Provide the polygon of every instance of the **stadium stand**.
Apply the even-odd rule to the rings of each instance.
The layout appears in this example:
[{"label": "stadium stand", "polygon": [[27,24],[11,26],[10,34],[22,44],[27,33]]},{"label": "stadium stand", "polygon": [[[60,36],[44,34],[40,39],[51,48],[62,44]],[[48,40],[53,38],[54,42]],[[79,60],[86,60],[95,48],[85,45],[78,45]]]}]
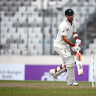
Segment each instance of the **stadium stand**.
[{"label": "stadium stand", "polygon": [[[75,18],[78,23],[77,22],[78,34],[80,35],[80,39],[84,42],[81,47],[82,48],[81,52],[84,54],[90,53],[90,49],[86,49],[90,44],[94,40],[96,41],[94,38],[96,38],[95,34],[96,28],[96,24],[94,20],[96,20],[94,15],[96,14],[96,0],[53,0],[46,0],[44,1],[42,0],[44,3],[43,5],[45,6],[43,10],[42,7],[39,10],[40,4],[40,0],[7,0],[0,0],[0,54],[2,55],[25,55],[24,50],[24,48],[26,48],[31,51],[32,51],[30,54],[29,50],[26,54],[27,55],[31,54],[29,55],[52,55],[56,54],[54,51],[53,46],[53,42],[56,37],[56,35],[58,31],[58,26],[60,23],[64,18],[64,11],[68,8],[72,8],[75,12]],[[10,50],[10,54],[7,53],[5,49],[9,49]],[[85,28],[87,31],[88,32],[85,32]],[[90,35],[91,37],[89,41],[89,39]],[[46,6],[45,5],[44,5],[46,3]],[[94,46],[96,45],[95,43]]]},{"label": "stadium stand", "polygon": [[84,54],[88,55],[92,54],[90,53],[92,52],[96,53],[96,13],[93,15],[95,16],[93,20],[86,25],[88,26],[86,32],[87,30],[87,37],[86,40],[87,38],[86,44],[87,48],[84,50]]}]

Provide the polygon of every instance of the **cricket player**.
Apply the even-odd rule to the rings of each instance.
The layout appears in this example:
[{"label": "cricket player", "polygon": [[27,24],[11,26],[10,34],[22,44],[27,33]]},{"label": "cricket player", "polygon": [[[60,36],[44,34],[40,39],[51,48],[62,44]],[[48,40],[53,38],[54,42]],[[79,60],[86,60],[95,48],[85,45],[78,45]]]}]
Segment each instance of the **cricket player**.
[{"label": "cricket player", "polygon": [[[71,85],[75,86],[79,85],[75,80],[75,75],[74,71],[75,61],[74,56],[71,55],[71,53],[70,46],[74,52],[75,53],[78,51],[76,50],[80,50],[81,41],[82,40],[78,39],[78,35],[76,31],[77,31],[76,28],[76,21],[72,18],[74,18],[74,11],[72,9],[68,9],[66,10],[65,11],[65,17],[64,21],[60,24],[58,32],[57,37],[54,41],[54,48],[56,52],[60,55],[63,61],[63,64],[62,64],[55,69],[53,69],[49,70],[50,74],[54,77],[52,78],[55,78],[62,73],[66,71],[67,68],[67,77],[68,75],[67,85]],[[75,38],[76,42],[74,45],[71,41],[70,42],[71,37]],[[78,46],[76,45],[78,42]]]}]

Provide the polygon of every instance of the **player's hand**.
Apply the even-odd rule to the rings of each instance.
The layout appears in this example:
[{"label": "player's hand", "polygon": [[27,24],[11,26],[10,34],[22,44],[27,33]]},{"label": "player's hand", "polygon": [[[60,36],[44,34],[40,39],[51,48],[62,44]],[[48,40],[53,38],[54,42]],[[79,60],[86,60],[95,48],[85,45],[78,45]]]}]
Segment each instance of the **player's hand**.
[{"label": "player's hand", "polygon": [[80,46],[81,44],[81,40],[80,39],[76,39],[76,45]]},{"label": "player's hand", "polygon": [[72,49],[75,54],[79,51],[80,51],[81,48],[75,44],[73,44],[72,47]]}]

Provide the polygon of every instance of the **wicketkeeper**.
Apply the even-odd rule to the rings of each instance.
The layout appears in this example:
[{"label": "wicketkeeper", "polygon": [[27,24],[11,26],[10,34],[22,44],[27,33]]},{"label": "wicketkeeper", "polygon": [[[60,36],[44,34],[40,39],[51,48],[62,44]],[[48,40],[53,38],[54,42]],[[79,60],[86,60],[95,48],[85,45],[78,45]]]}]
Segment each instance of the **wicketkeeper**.
[{"label": "wicketkeeper", "polygon": [[[72,85],[76,86],[79,85],[75,80],[75,75],[74,71],[75,61],[74,56],[71,55],[71,53],[70,46],[74,52],[75,53],[78,51],[76,50],[80,50],[81,41],[82,40],[78,39],[78,35],[76,31],[77,31],[76,28],[76,21],[73,19],[74,15],[74,11],[72,9],[68,9],[66,10],[65,11],[65,17],[64,21],[60,24],[58,33],[56,38],[54,42],[54,46],[55,50],[61,57],[63,61],[63,64],[62,64],[55,69],[53,69],[49,70],[50,74],[54,77],[52,78],[55,78],[59,75],[67,70],[67,77],[68,75],[67,85]],[[73,35],[73,39],[74,37],[76,41],[76,44],[72,43],[70,40]],[[78,42],[78,46],[76,45]]]}]

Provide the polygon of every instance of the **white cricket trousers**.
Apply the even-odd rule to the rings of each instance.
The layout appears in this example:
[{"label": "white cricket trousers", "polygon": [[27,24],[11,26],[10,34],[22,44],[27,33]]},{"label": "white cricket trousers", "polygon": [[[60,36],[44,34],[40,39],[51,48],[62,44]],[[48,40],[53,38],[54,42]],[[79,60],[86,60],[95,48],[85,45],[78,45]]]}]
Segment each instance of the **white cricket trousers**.
[{"label": "white cricket trousers", "polygon": [[71,83],[75,81],[75,75],[74,71],[75,61],[74,56],[71,56],[71,54],[70,47],[65,48],[63,49],[56,47],[54,47],[56,52],[60,55],[63,61],[63,64],[66,65],[67,71],[67,77],[68,75],[67,83],[68,85],[73,84]]}]

